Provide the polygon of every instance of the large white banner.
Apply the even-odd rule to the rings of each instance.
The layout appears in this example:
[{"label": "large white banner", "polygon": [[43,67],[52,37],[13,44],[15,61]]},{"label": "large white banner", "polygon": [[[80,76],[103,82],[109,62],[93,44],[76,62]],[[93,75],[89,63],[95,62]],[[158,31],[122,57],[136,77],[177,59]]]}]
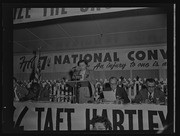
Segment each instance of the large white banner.
[{"label": "large white banner", "polygon": [[56,103],[34,102],[14,102],[15,109],[14,116],[15,128],[22,128],[25,130],[41,131],[48,130],[58,131],[65,130],[91,130],[92,127],[90,123],[90,120],[97,115],[105,116],[109,119],[112,124],[113,130],[158,130],[162,129],[166,122],[167,110],[167,105],[141,104],[128,104],[124,105],[118,104],[76,104]]},{"label": "large white banner", "polygon": [[13,13],[13,22],[14,24],[23,23],[38,21],[42,21],[44,20],[60,18],[72,16],[85,15],[92,14],[96,14],[107,13],[121,11],[137,9],[145,8],[144,7],[140,7],[128,8],[127,7],[123,8],[112,8],[106,7],[99,8],[101,7],[95,8],[87,8],[83,7],[81,8],[14,8]]},{"label": "large white banner", "polygon": [[[42,53],[40,58],[41,64],[42,73],[68,72],[74,67],[78,64],[77,63],[80,59],[84,59],[88,61],[89,63],[89,68],[90,70],[99,71],[104,71],[109,70],[107,71],[120,70],[127,70],[156,69],[166,69],[167,67],[167,49],[166,45],[161,45],[163,46],[144,47],[138,48],[130,48],[122,49],[118,48],[114,49],[97,49],[76,51],[49,53]],[[36,61],[36,67],[37,65],[38,57],[35,58],[33,55],[15,55],[14,58],[14,74],[22,73],[30,73],[32,72],[33,62]]]}]

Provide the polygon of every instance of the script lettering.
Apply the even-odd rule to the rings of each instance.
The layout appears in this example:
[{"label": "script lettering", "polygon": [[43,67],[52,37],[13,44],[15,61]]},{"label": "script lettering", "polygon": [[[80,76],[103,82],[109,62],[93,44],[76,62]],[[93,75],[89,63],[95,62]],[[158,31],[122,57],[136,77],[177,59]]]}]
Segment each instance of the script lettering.
[{"label": "script lettering", "polygon": [[35,56],[29,60],[28,59],[27,61],[25,56],[24,56],[19,59],[23,61],[20,62],[20,69],[22,69],[24,73],[25,69],[25,68],[29,69],[29,64],[31,69],[32,67],[33,69],[33,64],[35,60],[36,57]]}]

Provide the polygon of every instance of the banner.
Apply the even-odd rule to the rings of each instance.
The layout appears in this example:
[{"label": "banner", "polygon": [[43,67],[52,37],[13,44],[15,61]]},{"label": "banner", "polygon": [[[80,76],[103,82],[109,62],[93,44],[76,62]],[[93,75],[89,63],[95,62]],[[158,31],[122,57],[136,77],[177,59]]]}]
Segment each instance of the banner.
[{"label": "banner", "polygon": [[52,19],[67,17],[74,16],[83,15],[94,14],[98,14],[114,12],[130,10],[137,9],[145,8],[144,7],[126,8],[128,7],[122,8],[108,8],[110,7],[102,8],[99,7],[95,8],[85,8],[81,7],[83,8],[14,8],[13,11],[13,22],[14,24],[25,23],[29,22],[40,21]]},{"label": "banner", "polygon": [[[65,72],[69,72],[73,67],[77,66],[77,62],[81,59],[85,59],[87,61],[89,65],[88,69],[96,71],[103,71],[124,70],[128,70],[159,69],[166,69],[167,67],[167,47],[162,45],[162,46],[147,47],[139,48],[130,48],[122,49],[118,48],[114,49],[98,49],[75,51],[51,53],[41,53],[40,62],[41,60],[41,66],[42,70],[41,73],[48,73]],[[19,73],[23,74],[24,73],[31,73],[33,64],[33,62],[38,60],[32,55],[14,55],[14,72],[15,74]]]},{"label": "banner", "polygon": [[161,130],[165,124],[166,120],[167,112],[167,106],[163,105],[145,104],[135,105],[129,104],[125,105],[113,104],[74,104],[60,103],[30,102],[22,102],[24,103],[15,102],[14,105],[16,109],[14,113],[14,120],[16,128],[20,128],[24,130],[42,131],[49,130],[57,131],[66,130],[68,131],[73,130],[92,130],[92,125],[90,124],[90,120],[97,115],[106,116],[110,121],[112,125],[113,130]]}]

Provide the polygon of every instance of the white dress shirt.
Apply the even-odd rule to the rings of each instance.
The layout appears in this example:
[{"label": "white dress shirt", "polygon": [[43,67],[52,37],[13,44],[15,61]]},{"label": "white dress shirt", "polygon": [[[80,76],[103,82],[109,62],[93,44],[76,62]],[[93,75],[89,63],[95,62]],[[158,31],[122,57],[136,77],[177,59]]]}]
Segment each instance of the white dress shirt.
[{"label": "white dress shirt", "polygon": [[84,78],[86,70],[82,70],[84,71],[80,71],[80,75],[82,76],[80,80],[80,81],[84,80]]},{"label": "white dress shirt", "polygon": [[[154,92],[151,93],[152,98],[154,98]],[[150,94],[148,91],[148,99]]]}]

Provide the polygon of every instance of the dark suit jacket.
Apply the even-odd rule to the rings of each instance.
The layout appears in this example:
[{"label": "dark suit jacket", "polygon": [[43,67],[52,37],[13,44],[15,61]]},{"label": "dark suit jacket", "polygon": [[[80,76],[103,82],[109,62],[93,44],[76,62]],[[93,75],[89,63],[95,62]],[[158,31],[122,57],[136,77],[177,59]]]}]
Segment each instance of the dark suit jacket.
[{"label": "dark suit jacket", "polygon": [[[139,103],[145,101],[147,98],[148,100],[148,92],[147,88],[140,90],[138,94],[136,96],[134,101],[135,103]],[[164,102],[165,100],[165,95],[162,91],[157,88],[155,88],[154,93],[153,99],[153,103],[156,103],[156,98],[160,98],[159,99],[160,102]]]},{"label": "dark suit jacket", "polygon": [[49,88],[45,86],[41,91],[40,94],[39,100],[42,101],[49,101],[50,97],[49,95],[50,93],[50,89]]},{"label": "dark suit jacket", "polygon": [[126,92],[124,88],[120,87],[117,87],[116,92],[116,96],[118,96],[123,99],[124,99],[124,103],[129,103],[130,101]]}]

